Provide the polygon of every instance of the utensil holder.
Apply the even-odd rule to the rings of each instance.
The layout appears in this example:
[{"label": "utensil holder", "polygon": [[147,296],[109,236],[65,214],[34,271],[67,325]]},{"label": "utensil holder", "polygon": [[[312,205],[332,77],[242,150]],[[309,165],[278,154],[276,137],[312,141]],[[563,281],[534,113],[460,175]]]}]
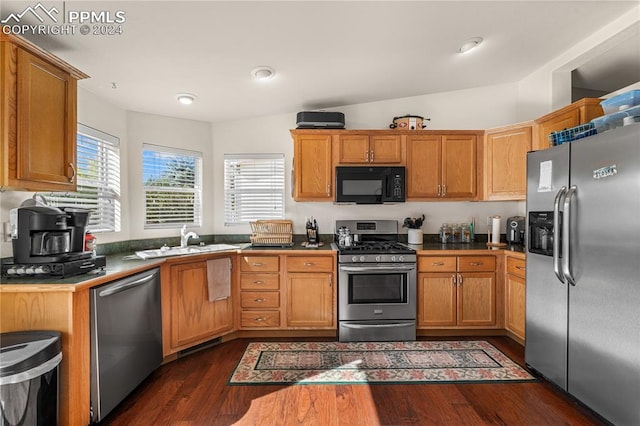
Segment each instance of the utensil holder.
[{"label": "utensil holder", "polygon": [[423,233],[422,229],[408,229],[408,244],[423,244]]}]

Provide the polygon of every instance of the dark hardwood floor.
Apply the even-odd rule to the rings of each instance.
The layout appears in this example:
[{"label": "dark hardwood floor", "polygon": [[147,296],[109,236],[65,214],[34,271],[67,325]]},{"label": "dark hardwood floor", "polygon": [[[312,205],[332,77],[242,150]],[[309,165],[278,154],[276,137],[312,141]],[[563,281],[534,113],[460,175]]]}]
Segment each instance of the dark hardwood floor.
[{"label": "dark hardwood floor", "polygon": [[[184,357],[163,366],[156,371],[113,412],[102,423],[111,425],[297,425],[469,425],[601,425],[606,424],[591,412],[543,380],[535,383],[386,385],[349,385],[229,386],[227,381],[249,341],[283,341],[288,339],[237,339]],[[488,340],[519,364],[524,365],[524,348],[507,337],[475,338]]]}]

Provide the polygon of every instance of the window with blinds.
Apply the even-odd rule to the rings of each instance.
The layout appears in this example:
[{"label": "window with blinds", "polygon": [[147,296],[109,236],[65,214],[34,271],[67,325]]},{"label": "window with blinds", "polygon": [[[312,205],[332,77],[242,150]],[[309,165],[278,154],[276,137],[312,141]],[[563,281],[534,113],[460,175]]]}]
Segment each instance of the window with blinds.
[{"label": "window with blinds", "polygon": [[143,144],[143,183],[145,195],[145,228],[180,228],[183,224],[201,227],[202,207],[202,153],[198,152],[147,144]]},{"label": "window with blinds", "polygon": [[87,229],[94,233],[115,232],[120,231],[120,155],[119,138],[78,123],[77,138],[77,192],[69,192],[41,193],[49,205],[57,207],[66,206],[89,209],[91,212]]},{"label": "window with blinds", "polygon": [[225,154],[224,162],[225,225],[243,224],[251,221],[269,219],[284,219],[285,171],[284,154]]}]

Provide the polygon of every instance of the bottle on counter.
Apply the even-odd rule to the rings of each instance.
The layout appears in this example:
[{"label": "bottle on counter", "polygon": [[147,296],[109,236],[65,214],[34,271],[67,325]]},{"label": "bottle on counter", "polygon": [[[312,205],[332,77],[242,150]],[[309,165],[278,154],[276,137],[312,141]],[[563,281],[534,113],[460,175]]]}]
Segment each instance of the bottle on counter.
[{"label": "bottle on counter", "polygon": [[93,253],[93,256],[96,256],[97,245],[97,241],[95,236],[89,231],[88,230],[85,234],[84,241],[84,251],[88,251]]}]

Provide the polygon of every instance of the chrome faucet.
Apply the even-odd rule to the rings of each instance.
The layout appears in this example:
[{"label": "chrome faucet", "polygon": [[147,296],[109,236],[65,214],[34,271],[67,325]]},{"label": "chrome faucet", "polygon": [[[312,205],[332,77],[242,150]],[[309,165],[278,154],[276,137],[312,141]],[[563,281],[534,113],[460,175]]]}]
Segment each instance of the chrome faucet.
[{"label": "chrome faucet", "polygon": [[199,238],[198,234],[194,232],[188,232],[187,234],[187,229],[185,224],[181,229],[181,240],[180,247],[182,248],[186,248],[188,244],[189,239],[192,238]]}]

